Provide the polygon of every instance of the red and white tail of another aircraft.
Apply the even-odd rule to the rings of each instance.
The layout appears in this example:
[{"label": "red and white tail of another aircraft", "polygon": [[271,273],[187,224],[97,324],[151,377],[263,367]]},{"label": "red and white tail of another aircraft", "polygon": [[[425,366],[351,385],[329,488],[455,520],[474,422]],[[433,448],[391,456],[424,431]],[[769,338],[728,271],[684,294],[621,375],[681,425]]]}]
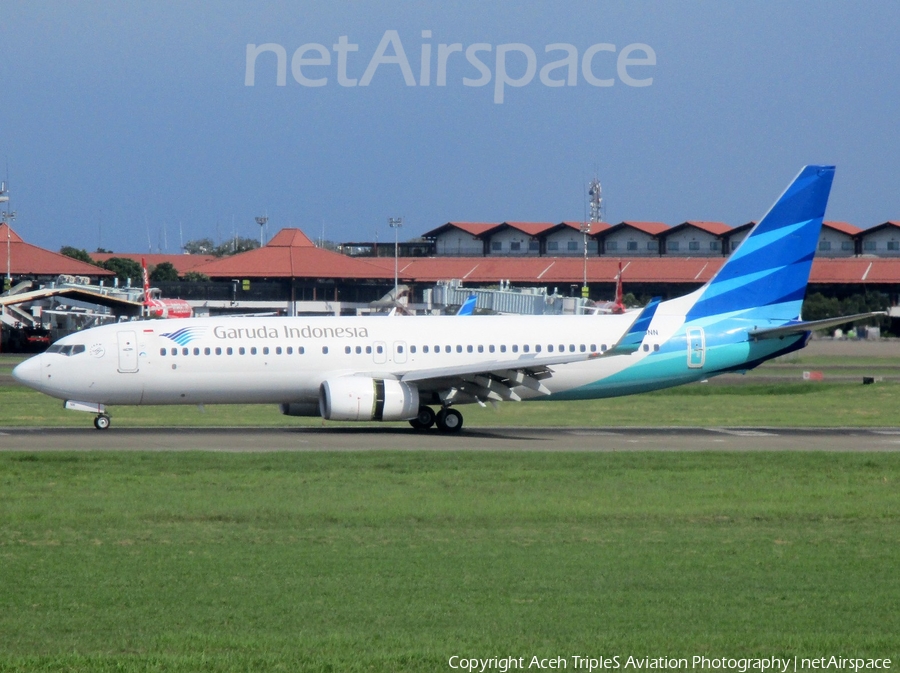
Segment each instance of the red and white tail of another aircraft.
[{"label": "red and white tail of another aircraft", "polygon": [[598,314],[620,314],[625,313],[626,309],[623,300],[622,280],[623,268],[621,261],[618,266],[619,270],[616,276],[616,281],[615,300],[611,302],[596,303],[592,308],[586,310]]},{"label": "red and white tail of another aircraft", "polygon": [[166,299],[153,295],[158,294],[158,290],[154,293],[150,287],[148,272],[145,259],[142,257],[143,289],[143,303],[145,315],[150,318],[191,318],[193,314],[192,308],[187,301],[180,299]]}]

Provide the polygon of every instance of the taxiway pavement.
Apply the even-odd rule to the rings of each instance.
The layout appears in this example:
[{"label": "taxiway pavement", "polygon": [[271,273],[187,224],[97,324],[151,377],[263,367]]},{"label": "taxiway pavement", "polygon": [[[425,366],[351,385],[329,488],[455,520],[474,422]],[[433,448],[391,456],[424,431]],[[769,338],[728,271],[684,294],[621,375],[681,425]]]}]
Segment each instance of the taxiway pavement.
[{"label": "taxiway pavement", "polygon": [[307,428],[164,428],[154,429],[116,428],[101,432],[90,428],[0,428],[0,451],[211,451],[234,452],[309,451],[362,451],[385,450],[416,451],[742,451],[900,451],[900,428],[826,428],[817,429],[781,428],[468,428],[457,434],[443,434],[436,431],[417,432],[401,427]]}]

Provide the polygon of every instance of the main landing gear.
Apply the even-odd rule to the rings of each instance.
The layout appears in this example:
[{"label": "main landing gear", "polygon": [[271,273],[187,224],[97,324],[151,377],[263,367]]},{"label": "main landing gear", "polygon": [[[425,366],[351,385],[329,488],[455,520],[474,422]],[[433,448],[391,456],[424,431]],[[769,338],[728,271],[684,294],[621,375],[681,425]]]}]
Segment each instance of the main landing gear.
[{"label": "main landing gear", "polygon": [[429,407],[424,405],[419,408],[418,415],[413,419],[409,421],[410,425],[417,430],[424,430],[429,428],[436,424],[439,431],[447,433],[454,433],[460,431],[463,425],[463,418],[461,413],[454,409],[447,407],[440,410],[437,414]]},{"label": "main landing gear", "polygon": [[109,428],[110,424],[110,417],[105,414],[100,414],[95,417],[94,421],[94,425],[96,429],[101,430],[105,430]]}]

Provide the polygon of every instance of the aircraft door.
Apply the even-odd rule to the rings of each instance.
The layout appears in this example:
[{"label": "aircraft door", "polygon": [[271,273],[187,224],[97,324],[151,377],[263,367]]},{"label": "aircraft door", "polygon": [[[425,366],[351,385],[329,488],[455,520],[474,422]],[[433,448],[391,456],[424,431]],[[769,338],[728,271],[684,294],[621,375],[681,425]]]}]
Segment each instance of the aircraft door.
[{"label": "aircraft door", "polygon": [[386,363],[387,357],[387,353],[386,342],[376,341],[373,345],[373,359],[376,364],[382,364]]},{"label": "aircraft door", "polygon": [[705,362],[705,336],[703,328],[696,327],[687,329],[688,368],[702,368]]},{"label": "aircraft door", "polygon": [[122,373],[133,373],[138,371],[138,352],[136,336],[136,331],[120,331],[117,333],[118,347],[118,371]]},{"label": "aircraft door", "polygon": [[393,344],[394,348],[393,357],[393,361],[396,363],[405,363],[407,360],[407,346],[405,342],[399,341]]}]

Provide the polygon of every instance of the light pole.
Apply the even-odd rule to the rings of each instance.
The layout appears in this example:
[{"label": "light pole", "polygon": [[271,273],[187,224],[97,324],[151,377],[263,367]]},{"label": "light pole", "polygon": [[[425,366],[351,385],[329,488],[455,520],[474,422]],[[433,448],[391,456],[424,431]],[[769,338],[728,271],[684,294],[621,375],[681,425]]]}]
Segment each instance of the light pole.
[{"label": "light pole", "polygon": [[[16,220],[16,212],[8,210],[0,211],[0,223],[6,224],[7,242],[7,264],[6,277],[4,291],[11,289],[11,240],[10,221]],[[9,196],[7,187],[5,181],[0,184],[0,203],[9,204]]]},{"label": "light pole", "polygon": [[392,218],[388,218],[389,227],[393,229],[395,233],[395,270],[394,278],[395,282],[394,291],[394,302],[398,300],[398,249],[399,244],[398,241],[399,229],[402,225],[402,218]]},{"label": "light pole", "polygon": [[267,223],[268,219],[267,215],[265,216],[255,217],[256,223],[260,225],[260,248],[264,247],[263,246],[263,236],[264,228]]},{"label": "light pole", "polygon": [[601,217],[602,192],[599,180],[595,177],[590,183],[588,192],[591,212],[590,221],[583,223],[580,229],[583,235],[583,249],[584,255],[583,268],[584,280],[582,288],[582,299],[588,299],[587,274],[587,238],[593,224],[600,221]]}]

